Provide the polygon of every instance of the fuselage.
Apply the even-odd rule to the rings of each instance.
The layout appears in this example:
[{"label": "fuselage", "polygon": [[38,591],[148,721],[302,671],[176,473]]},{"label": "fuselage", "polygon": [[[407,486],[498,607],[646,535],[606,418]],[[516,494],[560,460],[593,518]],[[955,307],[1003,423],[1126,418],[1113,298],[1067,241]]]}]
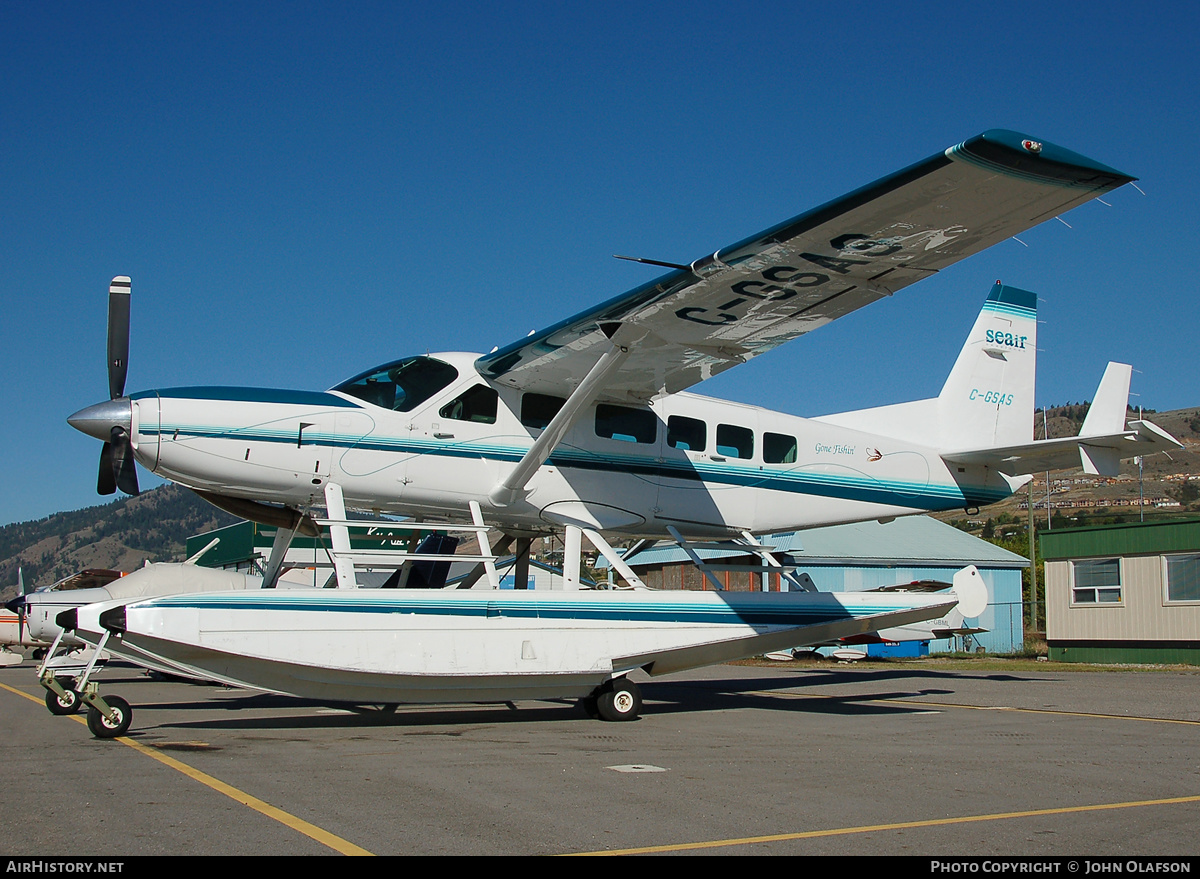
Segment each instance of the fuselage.
[{"label": "fuselage", "polygon": [[771,532],[991,503],[1011,493],[998,474],[947,467],[935,449],[755,407],[684,393],[663,396],[647,403],[600,402],[590,405],[530,481],[524,499],[503,508],[490,503],[487,493],[515,466],[562,403],[562,399],[517,391],[480,377],[472,354],[445,353],[387,364],[325,392],[209,387],[152,390],[131,395],[135,456],[142,465],[165,478],[196,489],[291,506],[321,505],[326,482],[339,483],[348,506],[419,517],[465,517],[469,502],[479,502],[489,523],[515,531],[546,531],[566,521],[629,535],[663,536],[669,524],[692,536]]}]

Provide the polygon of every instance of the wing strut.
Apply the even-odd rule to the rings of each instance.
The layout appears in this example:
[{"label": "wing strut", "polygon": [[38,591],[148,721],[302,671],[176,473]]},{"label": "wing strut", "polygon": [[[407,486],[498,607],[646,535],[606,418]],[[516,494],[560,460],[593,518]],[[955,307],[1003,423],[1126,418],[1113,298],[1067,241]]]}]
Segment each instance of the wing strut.
[{"label": "wing strut", "polygon": [[600,327],[612,344],[599,359],[569,397],[566,402],[509,475],[489,492],[489,500],[498,507],[510,506],[523,498],[525,486],[537,470],[542,465],[588,405],[595,400],[604,389],[606,380],[627,360],[633,339],[618,341],[616,337],[624,327],[620,324],[604,324]]}]

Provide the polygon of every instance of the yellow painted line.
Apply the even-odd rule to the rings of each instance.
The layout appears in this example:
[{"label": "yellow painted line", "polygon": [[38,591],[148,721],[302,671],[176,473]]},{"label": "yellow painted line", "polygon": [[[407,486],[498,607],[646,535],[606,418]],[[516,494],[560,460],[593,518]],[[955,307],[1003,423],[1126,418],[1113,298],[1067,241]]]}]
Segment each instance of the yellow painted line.
[{"label": "yellow painted line", "polygon": [[895,823],[727,839],[623,849],[572,853],[581,856],[601,856],[664,853],[829,837],[885,831],[966,824],[973,823],[1153,806],[1200,803],[1200,795],[1194,796],[1072,807],[1066,807]]},{"label": "yellow painted line", "polygon": [[917,697],[910,699],[869,698],[855,699],[851,696],[838,696],[826,694],[811,694],[769,691],[754,691],[752,695],[769,696],[780,698],[855,701],[871,704],[891,704],[909,707],[923,707],[943,709],[957,709],[987,711],[1000,711],[1091,718],[1135,721],[1155,723],[1200,726],[1200,721],[1152,717],[1081,712],[1042,708],[1025,708],[1009,706],[981,706],[958,703],[935,702],[923,700]]},{"label": "yellow painted line", "polygon": [[1122,720],[1166,724],[1176,724],[1200,726],[1200,721],[1127,715],[1081,712],[1042,708],[1024,708],[1008,706],[978,706],[954,703],[940,703],[915,700],[875,700],[881,702],[890,702],[897,704],[928,706],[940,708],[954,708],[972,710],[1000,711],[1102,719]]},{"label": "yellow painted line", "polygon": [[[119,742],[250,808],[344,855],[372,855],[372,853],[329,832],[233,787],[176,759],[126,737],[119,737],[113,740]],[[44,701],[0,682],[3,689],[41,705]],[[86,725],[86,720],[76,715],[69,715],[76,722]]]}]

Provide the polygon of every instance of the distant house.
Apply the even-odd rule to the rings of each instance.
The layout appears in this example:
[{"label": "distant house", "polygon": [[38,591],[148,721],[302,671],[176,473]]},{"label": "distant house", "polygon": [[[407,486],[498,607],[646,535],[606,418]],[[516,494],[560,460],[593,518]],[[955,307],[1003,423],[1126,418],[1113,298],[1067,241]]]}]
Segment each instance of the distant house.
[{"label": "distant house", "polygon": [[[990,652],[1005,653],[1019,650],[1023,645],[1021,570],[1030,564],[1027,559],[926,516],[902,517],[885,524],[873,521],[770,535],[762,540],[788,556],[799,572],[807,573],[821,591],[856,591],[928,579],[950,581],[957,570],[971,563],[978,567],[989,594],[989,605],[976,623],[989,631],[973,636],[974,643]],[[666,543],[637,554],[628,562],[651,589],[706,589],[704,578],[679,547]],[[759,574],[735,570],[717,572],[726,587],[735,590],[763,589]],[[756,557],[718,550],[698,550],[702,559],[720,560],[722,566],[742,564],[758,566]],[[930,652],[944,652],[963,646],[944,639],[931,642]],[[774,591],[787,587],[785,580],[769,574],[765,588]]]},{"label": "distant house", "polygon": [[1040,551],[1045,562],[1047,633],[1050,658],[1067,661],[1200,664],[1200,520],[1169,521],[1048,531],[1040,535]]}]

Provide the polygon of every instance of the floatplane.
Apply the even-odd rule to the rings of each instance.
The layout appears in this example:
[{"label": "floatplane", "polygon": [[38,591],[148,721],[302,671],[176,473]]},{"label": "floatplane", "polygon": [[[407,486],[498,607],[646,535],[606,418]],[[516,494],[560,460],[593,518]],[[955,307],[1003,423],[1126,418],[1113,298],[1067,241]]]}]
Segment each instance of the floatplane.
[{"label": "floatplane", "polygon": [[[950,593],[896,592],[816,593],[789,571],[787,592],[725,592],[647,591],[611,540],[674,540],[688,552],[715,544],[755,553],[768,571],[781,565],[757,535],[988,504],[1013,494],[1035,472],[1080,463],[1091,473],[1114,473],[1121,459],[1179,447],[1175,440],[1147,420],[1125,423],[1130,366],[1110,364],[1080,437],[1033,441],[1036,295],[996,283],[938,398],[808,419],[691,393],[698,383],[900,290],[964,258],[1135,179],[1059,146],[994,129],[687,265],[640,259],[669,271],[652,281],[489,354],[444,353],[405,357],[367,370],[323,392],[221,387],[172,387],[126,394],[130,279],[114,278],[109,296],[109,401],[76,412],[68,422],[101,441],[100,492],[138,492],[136,464],[193,490],[222,509],[278,529],[264,575],[222,592],[201,588],[236,575],[190,567],[191,592],[83,606],[66,622],[97,645],[232,685],[329,701],[380,704],[578,698],[589,711],[611,721],[637,718],[642,700],[629,672],[664,673],[936,619],[958,606],[967,617],[981,611],[978,572],[964,568]],[[400,515],[414,531],[463,534],[479,543],[477,555],[427,553],[423,561],[473,560],[480,589],[358,589],[355,564],[384,562],[351,551],[349,509]],[[497,590],[494,554],[511,548],[527,558],[531,539],[554,531],[564,536],[564,591]],[[328,527],[338,590],[274,590],[289,541]],[[122,698],[98,695],[93,682],[82,691],[93,733],[111,737],[127,730],[132,710]],[[606,592],[578,590],[583,540],[607,558],[629,588]],[[167,579],[168,566],[156,565],[127,577]]]}]

